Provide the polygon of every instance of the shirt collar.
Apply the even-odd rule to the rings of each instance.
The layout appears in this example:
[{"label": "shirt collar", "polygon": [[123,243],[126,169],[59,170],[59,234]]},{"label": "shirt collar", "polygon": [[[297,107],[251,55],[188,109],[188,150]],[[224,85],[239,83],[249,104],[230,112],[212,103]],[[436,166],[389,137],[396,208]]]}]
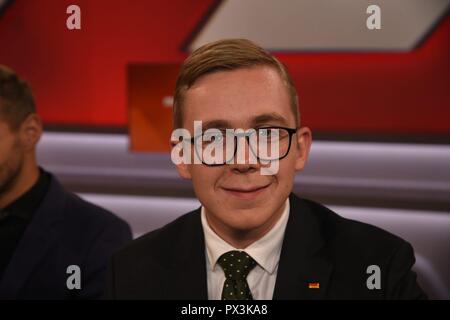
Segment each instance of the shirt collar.
[{"label": "shirt collar", "polygon": [[284,209],[280,217],[272,229],[261,238],[253,243],[245,249],[237,249],[232,246],[221,238],[212,230],[207,221],[205,213],[205,208],[201,206],[201,221],[204,233],[205,243],[209,264],[213,271],[215,270],[219,257],[226,252],[233,250],[244,250],[266,271],[271,274],[276,270],[278,264],[285,231],[289,216],[290,210],[289,198],[287,198]]}]

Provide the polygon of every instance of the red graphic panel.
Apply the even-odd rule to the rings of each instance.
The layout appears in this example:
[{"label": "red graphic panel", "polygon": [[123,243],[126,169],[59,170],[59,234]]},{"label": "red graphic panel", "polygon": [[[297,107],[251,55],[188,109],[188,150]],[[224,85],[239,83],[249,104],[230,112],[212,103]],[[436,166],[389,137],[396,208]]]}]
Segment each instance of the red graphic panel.
[{"label": "red graphic panel", "polygon": [[134,151],[168,151],[170,148],[170,140],[172,125],[172,96],[175,85],[177,74],[179,70],[179,65],[173,64],[167,64],[155,65],[131,65],[128,69],[128,91],[130,148]]},{"label": "red graphic panel", "polygon": [[[45,13],[37,14],[43,9],[40,1],[14,1],[0,17],[0,40],[4,45],[0,49],[0,63],[8,65],[30,82],[34,90],[39,111],[46,124],[126,127],[129,122],[134,125],[133,113],[127,110],[129,99],[135,84],[126,82],[128,65],[157,65],[163,63],[181,64],[187,55],[179,49],[213,4],[213,0],[202,0],[191,2],[176,0],[163,2],[159,1],[136,0],[131,3],[124,1],[76,1],[82,10],[82,30],[70,31],[66,28],[66,7],[74,2],[67,0],[46,0]],[[322,131],[342,133],[407,134],[423,134],[450,135],[450,16],[446,16],[419,47],[408,53],[289,53],[276,55],[288,66],[298,87],[303,123],[311,127],[314,132]],[[155,151],[168,147],[160,138],[170,133],[170,108],[158,113],[152,113],[153,121],[163,132],[156,137],[144,136],[142,140],[155,139]],[[143,144],[132,143],[134,149]]]}]

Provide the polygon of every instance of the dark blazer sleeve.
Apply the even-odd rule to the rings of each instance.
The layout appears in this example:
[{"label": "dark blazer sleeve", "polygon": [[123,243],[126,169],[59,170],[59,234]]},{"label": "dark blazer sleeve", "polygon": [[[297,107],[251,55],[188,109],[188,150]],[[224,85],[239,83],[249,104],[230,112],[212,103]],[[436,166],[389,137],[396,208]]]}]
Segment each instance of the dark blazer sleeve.
[{"label": "dark blazer sleeve", "polygon": [[117,219],[110,222],[103,230],[92,245],[91,249],[87,257],[84,270],[82,285],[83,285],[81,299],[98,299],[102,297],[105,290],[106,282],[106,274],[107,264],[106,264],[114,253],[125,244],[132,240],[132,236],[130,227],[122,221]]},{"label": "dark blazer sleeve", "polygon": [[427,299],[427,296],[417,283],[417,277],[415,272],[411,270],[411,269],[415,262],[414,252],[412,247],[409,243],[402,241],[392,258],[389,266],[387,278],[387,292],[386,290],[387,299]]}]

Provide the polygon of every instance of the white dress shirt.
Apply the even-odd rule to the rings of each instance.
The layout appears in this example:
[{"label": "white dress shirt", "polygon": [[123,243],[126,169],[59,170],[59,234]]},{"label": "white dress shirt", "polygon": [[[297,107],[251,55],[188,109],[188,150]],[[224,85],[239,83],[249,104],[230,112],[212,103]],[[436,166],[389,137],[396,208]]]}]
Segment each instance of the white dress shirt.
[{"label": "white dress shirt", "polygon": [[247,281],[254,300],[272,300],[277,274],[279,260],[286,227],[288,220],[290,208],[288,198],[285,203],[285,207],[282,214],[279,219],[269,232],[246,248],[244,249],[236,249],[221,238],[212,230],[207,221],[204,207],[201,208],[201,220],[204,233],[205,242],[208,295],[208,299],[213,300],[220,300],[221,298],[223,287],[226,278],[224,273],[217,261],[222,254],[232,250],[244,251],[252,257],[257,263],[247,276]]}]

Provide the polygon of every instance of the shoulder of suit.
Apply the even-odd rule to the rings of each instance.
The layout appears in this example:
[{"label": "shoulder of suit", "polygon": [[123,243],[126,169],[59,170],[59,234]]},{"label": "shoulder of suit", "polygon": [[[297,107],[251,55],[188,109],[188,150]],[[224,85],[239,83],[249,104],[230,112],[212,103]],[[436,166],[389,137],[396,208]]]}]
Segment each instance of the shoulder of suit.
[{"label": "shoulder of suit", "polygon": [[330,246],[346,246],[348,250],[354,250],[354,252],[362,252],[373,255],[379,254],[385,256],[388,252],[393,252],[402,246],[408,244],[405,240],[379,227],[363,222],[345,218],[341,216],[337,213],[323,205],[313,201],[305,199],[301,199],[311,210],[311,211],[317,218],[322,233],[325,239]]},{"label": "shoulder of suit", "polygon": [[116,258],[126,258],[128,256],[141,255],[139,254],[159,256],[163,259],[166,255],[165,250],[177,244],[185,242],[188,237],[187,235],[197,231],[194,230],[202,231],[201,230],[200,210],[198,209],[185,214],[161,228],[151,231],[134,240],[129,243],[116,253]]},{"label": "shoulder of suit", "polygon": [[55,197],[59,197],[61,201],[59,201],[60,205],[51,207],[57,210],[55,213],[61,215],[62,220],[65,225],[70,225],[70,229],[75,230],[83,229],[83,234],[86,234],[88,230],[96,230],[96,232],[107,229],[118,231],[116,232],[130,233],[130,227],[125,221],[109,211],[97,205],[87,201],[75,194],[66,190],[57,180],[53,175],[51,179],[54,179],[52,189],[44,201],[49,201],[53,202]]},{"label": "shoulder of suit", "polygon": [[87,223],[95,223],[109,225],[119,225],[117,226],[128,225],[125,221],[106,209],[99,206],[91,202],[87,201],[83,199],[77,195],[70,192],[66,191],[66,201],[65,206],[66,214],[70,219],[74,219],[81,220]]}]

